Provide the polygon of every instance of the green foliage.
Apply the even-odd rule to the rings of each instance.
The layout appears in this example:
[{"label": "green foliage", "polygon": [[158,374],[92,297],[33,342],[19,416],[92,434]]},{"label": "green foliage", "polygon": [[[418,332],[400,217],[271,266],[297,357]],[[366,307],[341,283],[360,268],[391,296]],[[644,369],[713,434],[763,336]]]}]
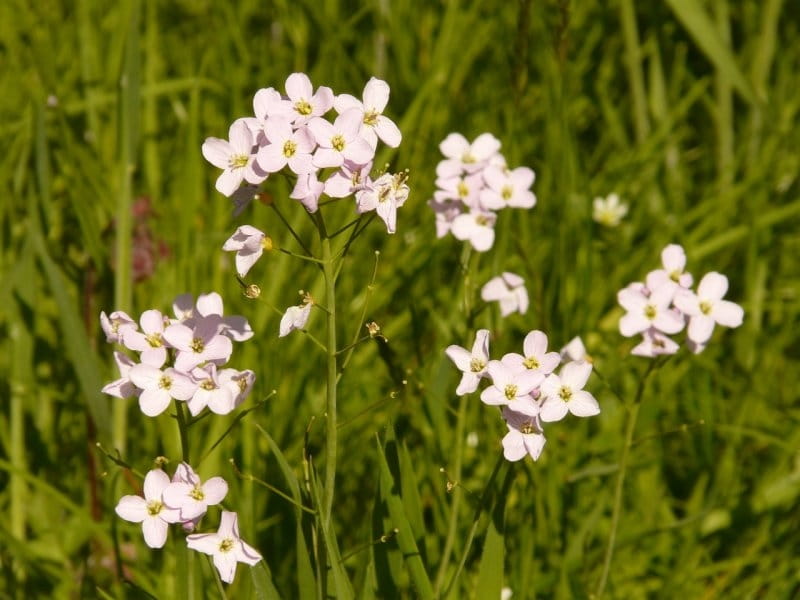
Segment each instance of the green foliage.
[{"label": "green foliage", "polygon": [[[139,528],[115,517],[118,497],[137,492],[142,481],[95,449],[98,442],[142,473],[162,454],[175,466],[182,455],[172,417],[145,418],[134,402],[102,396],[98,388],[118,375],[98,322],[99,311],[163,309],[180,293],[221,292],[227,314],[245,314],[258,335],[236,349],[232,364],[258,373],[249,415],[203,418],[191,431],[200,476],[223,475],[231,486],[225,507],[238,512],[243,536],[266,560],[252,570],[241,564],[227,597],[290,598],[496,597],[507,585],[517,598],[586,598],[596,590],[603,568],[627,407],[647,367],[617,330],[616,291],[655,267],[666,243],[683,243],[695,277],[714,269],[730,276],[730,297],[745,306],[745,322],[738,330],[717,332],[703,355],[683,353],[657,371],[647,385],[633,438],[607,597],[793,598],[800,594],[800,404],[800,262],[800,120],[800,16],[794,4],[777,0],[632,2],[339,0],[85,2],[0,2],[0,354],[0,487],[0,596],[12,598],[221,598],[207,557],[186,551],[177,527],[164,550],[146,548]],[[321,515],[325,437],[325,361],[318,349],[301,333],[277,340],[279,309],[297,303],[297,289],[326,297],[319,269],[275,251],[263,257],[247,278],[263,289],[259,301],[245,299],[222,244],[238,224],[253,223],[287,250],[301,252],[274,210],[259,202],[238,220],[213,185],[217,172],[199,154],[205,136],[225,137],[231,120],[249,114],[258,87],[281,87],[289,72],[307,71],[315,84],[358,95],[372,74],[388,81],[392,89],[388,110],[405,135],[400,149],[383,149],[376,162],[411,169],[412,196],[399,213],[395,237],[373,222],[344,261],[337,288],[340,347],[359,337],[363,305],[389,341],[369,340],[355,349],[339,381],[339,450],[333,520],[329,527]],[[581,334],[601,376],[589,382],[603,409],[600,417],[552,424],[541,460],[507,465],[508,478],[493,472],[505,426],[477,397],[455,398],[458,374],[442,352],[448,344],[468,345],[479,327],[492,329],[492,356],[517,350],[529,329],[546,330],[554,348]],[[451,238],[435,239],[430,208],[440,141],[453,130],[472,138],[487,130],[501,139],[508,162],[536,170],[537,207],[500,216],[495,247],[480,258],[466,287],[459,265],[460,245]],[[502,319],[491,306],[466,323],[461,298],[504,269],[524,275],[532,301],[529,313]],[[316,229],[276,176],[266,187],[278,210],[307,240]],[[591,199],[617,191],[631,210],[618,229],[605,229],[591,220]],[[352,207],[331,209],[331,231],[353,219]],[[324,340],[324,312],[316,310],[309,329]],[[381,250],[376,279],[370,287],[376,250]],[[200,529],[213,530],[214,511]]]}]

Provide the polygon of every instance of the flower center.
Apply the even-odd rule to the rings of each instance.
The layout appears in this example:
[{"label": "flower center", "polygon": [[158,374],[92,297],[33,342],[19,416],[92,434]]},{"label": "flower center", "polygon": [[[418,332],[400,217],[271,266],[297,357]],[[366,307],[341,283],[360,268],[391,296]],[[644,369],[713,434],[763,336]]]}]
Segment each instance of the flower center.
[{"label": "flower center", "polygon": [[233,548],[234,544],[234,540],[230,538],[225,538],[220,542],[219,547],[219,551],[225,553],[230,552]]},{"label": "flower center", "polygon": [[380,113],[374,110],[366,111],[363,118],[363,123],[369,126],[373,126],[374,127],[377,123],[378,117]]},{"label": "flower center", "polygon": [[680,278],[682,274],[680,270],[674,270],[669,273],[669,278],[675,282],[679,282]]},{"label": "flower center", "polygon": [[153,500],[148,502],[147,503],[146,508],[149,516],[155,516],[159,514],[163,508],[163,503],[159,500]]},{"label": "flower center", "polygon": [[540,365],[539,361],[533,356],[524,358],[523,365],[528,369],[539,369]]},{"label": "flower center", "polygon": [[312,107],[310,103],[305,100],[300,100],[294,104],[294,108],[296,112],[303,116],[306,116],[312,113]]},{"label": "flower center", "polygon": [[538,432],[533,424],[533,423],[528,422],[523,425],[520,430],[522,434],[533,434]]},{"label": "flower center", "polygon": [[480,215],[478,215],[475,220],[478,225],[482,226],[486,226],[489,224],[489,220],[486,216]]},{"label": "flower center", "polygon": [[505,386],[504,393],[505,397],[509,400],[513,400],[517,396],[518,386],[513,384],[509,384]]},{"label": "flower center", "polygon": [[655,307],[651,304],[647,304],[644,309],[644,313],[645,317],[649,320],[653,320],[656,316],[657,315],[657,311]]},{"label": "flower center", "polygon": [[228,163],[230,169],[237,169],[246,167],[249,161],[249,155],[238,154],[240,155],[234,155],[230,157]]},{"label": "flower center", "polygon": [[193,339],[190,345],[190,349],[195,353],[202,353],[205,346],[204,341],[200,338],[193,338]]},{"label": "flower center", "polygon": [[336,134],[331,140],[331,145],[336,151],[341,152],[344,150],[346,144],[345,139],[341,134]]},{"label": "flower center", "polygon": [[196,501],[200,501],[204,500],[204,493],[201,487],[196,485],[189,493],[189,496]]},{"label": "flower center", "polygon": [[507,185],[503,187],[501,193],[502,198],[507,201],[508,200],[513,196],[513,189],[511,186]]},{"label": "flower center", "polygon": [[290,158],[295,154],[297,147],[297,143],[291,140],[287,140],[284,144],[283,149],[283,153],[286,158]]},{"label": "flower center", "polygon": [[158,387],[161,389],[169,390],[172,385],[172,379],[166,375],[162,375],[159,380]]},{"label": "flower center", "polygon": [[570,387],[566,386],[561,386],[561,387],[558,393],[559,397],[565,402],[567,402],[572,398],[573,393]]},{"label": "flower center", "polygon": [[471,164],[476,162],[475,157],[468,152],[465,152],[462,156],[462,160],[461,158],[462,163],[467,164]]},{"label": "flower center", "polygon": [[214,383],[212,379],[205,379],[200,385],[201,388],[207,391],[210,391],[216,389],[217,387]]},{"label": "flower center", "polygon": [[149,334],[145,336],[146,341],[148,342],[151,347],[156,348],[162,347],[163,343],[161,334],[157,332],[155,333]]},{"label": "flower center", "polygon": [[468,196],[469,194],[469,189],[467,185],[462,180],[457,186],[457,192],[459,196],[459,197],[464,198]]},{"label": "flower center", "polygon": [[471,372],[477,373],[483,370],[486,365],[485,361],[478,358],[472,358],[470,362],[470,368]]},{"label": "flower center", "polygon": [[709,315],[713,308],[713,304],[709,301],[705,301],[705,300],[700,302],[699,307],[701,312],[705,315]]},{"label": "flower center", "polygon": [[239,388],[242,393],[246,390],[248,384],[246,378],[242,377],[244,378],[239,379],[237,382]]}]

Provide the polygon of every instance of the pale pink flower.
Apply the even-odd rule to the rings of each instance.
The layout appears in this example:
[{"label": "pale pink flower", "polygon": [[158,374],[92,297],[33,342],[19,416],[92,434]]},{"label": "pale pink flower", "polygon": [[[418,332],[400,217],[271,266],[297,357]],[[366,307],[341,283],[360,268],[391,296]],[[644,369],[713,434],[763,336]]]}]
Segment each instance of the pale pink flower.
[{"label": "pale pink flower", "polygon": [[513,370],[497,360],[491,360],[487,366],[488,374],[492,381],[492,385],[481,392],[481,401],[490,405],[501,405],[508,406],[511,410],[530,416],[536,416],[539,412],[539,404],[531,397],[531,393],[543,383],[545,377],[542,373],[530,370],[518,371]]},{"label": "pale pink flower", "polygon": [[477,332],[471,351],[456,345],[449,345],[445,351],[446,354],[463,374],[456,391],[458,396],[476,392],[480,379],[488,376],[486,368],[489,361],[489,330],[480,328]]},{"label": "pale pink flower", "polygon": [[186,401],[190,399],[198,386],[186,375],[171,367],[163,370],[148,364],[139,364],[131,367],[128,373],[130,380],[142,391],[139,397],[140,408],[145,415],[153,417],[162,413],[169,405],[171,399]]},{"label": "pale pink flower", "polygon": [[450,177],[458,175],[464,171],[472,173],[483,169],[491,158],[500,150],[501,142],[490,133],[481,134],[471,143],[462,135],[458,133],[450,133],[440,145],[440,150],[447,160],[441,161],[437,167],[437,177]]},{"label": "pale pink flower", "polygon": [[230,387],[225,385],[218,379],[218,375],[215,363],[209,363],[202,367],[197,367],[192,370],[191,374],[192,378],[197,385],[195,392],[187,402],[187,406],[192,416],[196,416],[201,413],[204,408],[213,404],[215,407],[224,406],[233,406],[233,401],[234,395]]},{"label": "pale pink flower", "polygon": [[106,341],[109,343],[121,343],[121,337],[126,329],[130,329],[134,330],[138,329],[136,322],[126,313],[122,311],[113,311],[109,317],[103,310],[100,315],[101,327],[106,335]]},{"label": "pale pink flower", "polygon": [[218,325],[218,333],[225,335],[235,341],[245,341],[253,337],[254,331],[245,317],[239,315],[223,316],[224,312],[222,297],[216,291],[205,294],[200,294],[196,302],[191,294],[181,294],[173,302],[173,310],[177,320],[172,322],[180,322],[191,328],[200,320],[207,317],[214,318]]},{"label": "pale pink flower", "polygon": [[287,335],[292,331],[298,329],[304,329],[310,315],[312,303],[304,303],[303,305],[295,306],[290,306],[285,312],[281,319],[279,329],[279,337],[283,337]]},{"label": "pale pink flower", "polygon": [[271,87],[259,89],[254,96],[253,101],[254,118],[246,118],[244,119],[256,140],[261,145],[266,142],[266,135],[264,129],[267,120],[271,117],[283,118],[289,121],[293,121],[296,115],[291,103],[289,100],[283,98],[278,91]]},{"label": "pale pink flower", "polygon": [[314,154],[313,161],[314,166],[321,168],[330,167],[339,167],[347,160],[359,164],[365,164],[373,159],[375,151],[365,139],[358,134],[361,118],[358,110],[351,109],[339,115],[332,124],[323,118],[317,117],[308,121],[308,127],[314,136],[319,146]]},{"label": "pale pink flower", "polygon": [[264,126],[269,143],[259,148],[256,159],[260,167],[268,173],[278,172],[288,165],[295,174],[302,175],[316,171],[316,167],[312,163],[312,153],[316,144],[313,136],[305,126],[294,131],[286,119],[279,117],[269,117]]},{"label": "pale pink flower", "polygon": [[251,392],[255,379],[255,373],[251,370],[246,370],[240,371],[228,368],[218,372],[218,378],[220,385],[227,387],[231,392],[231,396],[232,400],[230,404],[225,403],[224,398],[217,396],[213,398],[209,401],[209,409],[216,414],[224,415],[229,413],[242,403]]},{"label": "pale pink flower", "polygon": [[363,166],[349,161],[345,161],[337,172],[332,175],[325,181],[324,188],[325,194],[333,198],[343,198],[351,195],[363,188],[372,167],[372,160]]},{"label": "pale pink flower", "polygon": [[310,78],[305,73],[292,73],[287,79],[285,85],[286,92],[294,112],[294,126],[298,127],[306,123],[311,119],[323,115],[333,106],[334,96],[330,87],[320,86],[314,94]]},{"label": "pale pink flower", "polygon": [[540,419],[545,422],[560,421],[569,412],[576,416],[585,417],[597,415],[600,411],[599,405],[593,395],[583,389],[592,371],[592,366],[589,362],[568,362],[561,370],[559,375],[549,374],[541,385],[541,393],[544,398],[539,415]]},{"label": "pale pink flower", "polygon": [[481,202],[481,191],[484,187],[483,176],[479,173],[475,173],[462,176],[436,179],[436,184],[439,189],[434,192],[434,201],[441,202],[448,200],[459,200],[466,208],[472,208],[484,211],[495,210],[505,207],[505,203],[491,203],[486,204]]},{"label": "pale pink flower", "polygon": [[229,359],[232,352],[232,343],[230,338],[219,333],[221,318],[217,315],[210,315],[198,320],[191,328],[182,323],[171,324],[164,332],[164,338],[178,351],[175,361],[175,367],[179,370],[187,373],[197,366],[207,361],[212,361],[218,364],[224,364]]},{"label": "pale pink flower", "polygon": [[409,186],[405,183],[407,175],[406,171],[396,174],[386,173],[373,182],[367,182],[362,189],[356,192],[357,213],[363,213],[374,209],[378,215],[385,222],[389,235],[396,232],[396,209],[404,204],[409,194]]},{"label": "pale pink flower", "polygon": [[655,290],[652,290],[649,296],[630,287],[620,290],[617,295],[619,304],[628,311],[619,321],[619,330],[623,336],[629,337],[653,327],[666,334],[673,334],[679,332],[684,326],[684,320],[680,314],[669,308],[672,302],[673,290],[670,286],[662,286]]},{"label": "pale pink flower", "polygon": [[114,511],[123,519],[131,522],[142,523],[143,534],[146,544],[152,548],[160,548],[164,546],[167,536],[169,524],[180,521],[180,511],[168,507],[164,502],[162,496],[163,491],[170,483],[169,477],[160,469],[155,469],[148,472],[145,478],[143,488],[144,498],[137,495],[128,495],[121,497]]},{"label": "pale pink flower", "polygon": [[502,412],[503,417],[507,424],[508,432],[502,441],[506,460],[517,461],[528,455],[532,457],[534,461],[538,460],[546,441],[538,417],[516,412],[505,406]]},{"label": "pale pink flower", "polygon": [[524,279],[518,275],[510,272],[505,272],[500,276],[495,277],[485,284],[481,290],[481,297],[485,302],[498,301],[500,305],[501,316],[505,317],[514,312],[518,312],[523,315],[527,310],[529,302],[527,291],[524,286]]},{"label": "pale pink flower", "polygon": [[496,217],[495,213],[472,209],[469,213],[461,214],[454,218],[451,226],[451,230],[454,236],[458,239],[464,241],[468,240],[475,250],[482,252],[489,250],[492,246],[495,238],[494,226],[496,221]]},{"label": "pale pink flower", "polygon": [[589,358],[584,344],[580,336],[575,336],[559,351],[562,358],[567,358],[572,361],[581,361],[585,360],[588,362],[592,362]]},{"label": "pale pink flower", "polygon": [[480,198],[482,205],[488,208],[498,207],[531,208],[536,204],[536,197],[530,190],[535,178],[533,170],[527,167],[519,167],[513,170],[505,170],[490,166],[483,171],[483,178],[487,186],[480,192]]},{"label": "pale pink flower", "polygon": [[203,156],[213,165],[224,170],[216,182],[216,189],[226,196],[231,196],[245,179],[250,184],[259,184],[266,178],[266,174],[259,173],[253,168],[254,156],[251,152],[254,144],[253,136],[244,119],[237,119],[229,128],[229,141],[212,137],[207,138],[202,146]]},{"label": "pale pink flower", "polygon": [[653,327],[644,331],[642,342],[636,346],[631,350],[631,354],[646,357],[654,357],[660,355],[667,355],[674,354],[679,350],[679,345],[673,340]]},{"label": "pale pink flower", "polygon": [[190,465],[184,462],[178,466],[172,482],[165,487],[162,494],[163,500],[170,508],[179,509],[181,521],[188,521],[196,519],[207,513],[207,507],[221,503],[228,491],[228,483],[221,477],[212,477],[204,483]]},{"label": "pale pink flower", "polygon": [[463,204],[459,201],[448,200],[438,201],[432,198],[428,203],[435,213],[435,225],[437,238],[443,237],[451,231],[453,222],[459,215],[463,214]]},{"label": "pale pink flower", "polygon": [[253,548],[241,540],[238,529],[237,514],[229,511],[222,511],[220,527],[216,533],[202,534],[192,534],[187,537],[187,547],[211,556],[222,580],[227,583],[232,583],[236,570],[237,562],[243,562],[251,566],[261,560],[261,555]]},{"label": "pale pink flower", "polygon": [[143,312],[140,318],[141,332],[127,327],[122,336],[122,344],[129,349],[141,352],[140,358],[142,362],[153,366],[160,367],[165,363],[167,356],[167,344],[163,337],[165,326],[168,321],[160,311],[153,309]]},{"label": "pale pink flower", "polygon": [[686,257],[684,250],[680,245],[674,244],[670,244],[662,250],[661,257],[663,268],[652,271],[647,275],[646,282],[647,288],[653,291],[665,284],[672,286],[674,292],[678,291],[678,287],[686,288],[690,288],[693,282],[693,278],[691,274],[685,271]]},{"label": "pale pink flower", "polygon": [[401,133],[393,121],[382,114],[387,104],[391,90],[385,81],[372,77],[365,86],[363,92],[363,103],[350,94],[339,94],[334,101],[334,108],[340,114],[352,109],[358,110],[361,117],[360,135],[375,149],[378,138],[391,147],[397,147],[402,139]]},{"label": "pale pink flower", "polygon": [[525,338],[523,344],[524,355],[513,353],[505,354],[501,360],[503,364],[516,371],[530,370],[539,372],[545,375],[549,374],[559,365],[561,358],[558,352],[547,352],[548,338],[542,331],[535,330],[528,333]]},{"label": "pale pink flower", "polygon": [[315,213],[318,209],[319,199],[324,190],[325,184],[318,180],[316,173],[310,173],[307,175],[298,176],[297,181],[289,197],[299,201],[306,209],[310,213]]},{"label": "pale pink flower", "polygon": [[715,324],[719,324],[728,327],[737,327],[742,324],[744,313],[742,307],[735,303],[722,299],[728,290],[728,280],[726,276],[716,272],[710,272],[703,277],[698,286],[696,294],[688,290],[680,290],[674,300],[675,306],[689,317],[689,323],[687,333],[689,339],[700,346],[704,345],[711,337]]},{"label": "pale pink flower", "polygon": [[237,228],[233,235],[225,242],[222,248],[225,251],[236,252],[235,260],[237,271],[241,277],[244,277],[255,263],[262,255],[265,249],[271,249],[272,245],[272,240],[261,231],[256,228],[249,225],[244,225]]}]

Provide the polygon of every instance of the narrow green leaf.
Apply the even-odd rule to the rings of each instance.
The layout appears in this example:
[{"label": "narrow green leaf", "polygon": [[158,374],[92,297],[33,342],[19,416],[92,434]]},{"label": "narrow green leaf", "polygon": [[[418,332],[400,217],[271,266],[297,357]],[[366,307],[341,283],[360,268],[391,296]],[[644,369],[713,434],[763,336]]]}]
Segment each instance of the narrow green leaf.
[{"label": "narrow green leaf", "polygon": [[758,98],[751,82],[746,78],[729,46],[725,44],[717,28],[709,15],[704,11],[702,3],[695,0],[666,0],[666,2],[693,38],[695,42],[701,50],[720,72],[729,79],[731,83],[745,100],[752,105],[766,99]]},{"label": "narrow green leaf", "polygon": [[256,594],[257,600],[280,600],[280,596],[273,583],[271,572],[263,557],[262,560],[250,569],[251,574]]},{"label": "narrow green leaf", "polygon": [[[476,594],[476,598],[500,598],[502,589],[504,568],[504,534],[501,529],[503,525],[502,521],[498,522],[495,517],[489,521],[482,554],[479,567]],[[496,516],[503,510],[495,510]],[[498,515],[502,518],[502,514]],[[502,509],[502,502],[500,508]]]}]

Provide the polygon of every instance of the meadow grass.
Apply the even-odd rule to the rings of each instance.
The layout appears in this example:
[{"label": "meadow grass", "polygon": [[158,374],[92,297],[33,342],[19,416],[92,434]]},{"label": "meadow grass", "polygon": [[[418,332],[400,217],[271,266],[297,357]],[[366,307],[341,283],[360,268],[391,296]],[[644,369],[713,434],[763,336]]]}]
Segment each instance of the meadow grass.
[{"label": "meadow grass", "polygon": [[[198,467],[200,474],[225,476],[244,537],[265,556],[251,574],[242,565],[227,597],[317,598],[323,588],[340,598],[498,598],[504,585],[518,598],[590,598],[602,579],[627,413],[649,361],[627,354],[635,342],[619,335],[616,291],[658,265],[660,249],[672,242],[683,244],[695,278],[712,269],[729,275],[732,298],[746,309],[742,328],[717,333],[702,355],[679,354],[648,380],[634,430],[606,598],[792,598],[800,594],[800,410],[799,123],[800,13],[794,3],[776,0],[632,2],[343,0],[46,2],[0,2],[0,249],[0,389],[5,400],[0,411],[0,595],[11,598],[220,598],[207,557],[187,551],[177,531],[162,551],[146,548],[138,528],[112,512],[121,494],[133,493],[138,480],[96,449],[96,443],[144,473],[159,454],[178,462],[182,453],[171,417],[144,418],[135,403],[103,396],[100,387],[118,376],[98,323],[99,311],[167,309],[176,294],[217,291],[225,298],[226,314],[245,314],[257,336],[237,349],[234,362],[258,373],[248,415],[207,418],[197,426],[196,456],[231,428]],[[225,137],[232,119],[251,114],[254,91],[282,84],[290,72],[307,71],[315,84],[358,95],[371,75],[392,86],[388,110],[405,136],[400,148],[383,150],[375,163],[410,169],[412,195],[400,212],[396,236],[373,222],[345,259],[337,290],[339,340],[353,340],[367,295],[367,319],[378,322],[389,343],[372,340],[356,348],[339,383],[338,464],[332,527],[316,530],[300,506],[319,505],[325,456],[325,357],[300,333],[278,340],[279,309],[297,303],[299,288],[326,297],[318,270],[275,251],[262,259],[248,278],[263,289],[258,302],[243,298],[231,257],[219,249],[237,225],[251,222],[288,250],[301,251],[270,206],[258,203],[237,220],[213,184],[217,173],[199,152],[206,136]],[[541,460],[498,464],[505,427],[475,396],[456,398],[457,371],[443,353],[449,344],[468,345],[480,326],[492,330],[492,356],[515,351],[529,329],[546,330],[554,349],[581,334],[601,376],[589,380],[603,412],[593,419],[552,424]],[[450,132],[496,134],[509,164],[536,170],[537,207],[499,216],[496,245],[474,263],[468,290],[507,270],[524,275],[532,301],[528,314],[501,319],[494,306],[464,319],[459,241],[435,238],[431,198],[440,141]],[[315,230],[283,180],[271,178],[265,188],[295,230],[308,237]],[[592,221],[591,198],[618,192],[631,208],[619,228],[607,229]],[[152,271],[135,278],[131,264],[147,237],[158,255]],[[324,544],[333,565],[323,583],[312,548]],[[324,339],[324,313],[315,310],[309,328]],[[330,221],[344,225],[354,213],[337,206]]]}]

